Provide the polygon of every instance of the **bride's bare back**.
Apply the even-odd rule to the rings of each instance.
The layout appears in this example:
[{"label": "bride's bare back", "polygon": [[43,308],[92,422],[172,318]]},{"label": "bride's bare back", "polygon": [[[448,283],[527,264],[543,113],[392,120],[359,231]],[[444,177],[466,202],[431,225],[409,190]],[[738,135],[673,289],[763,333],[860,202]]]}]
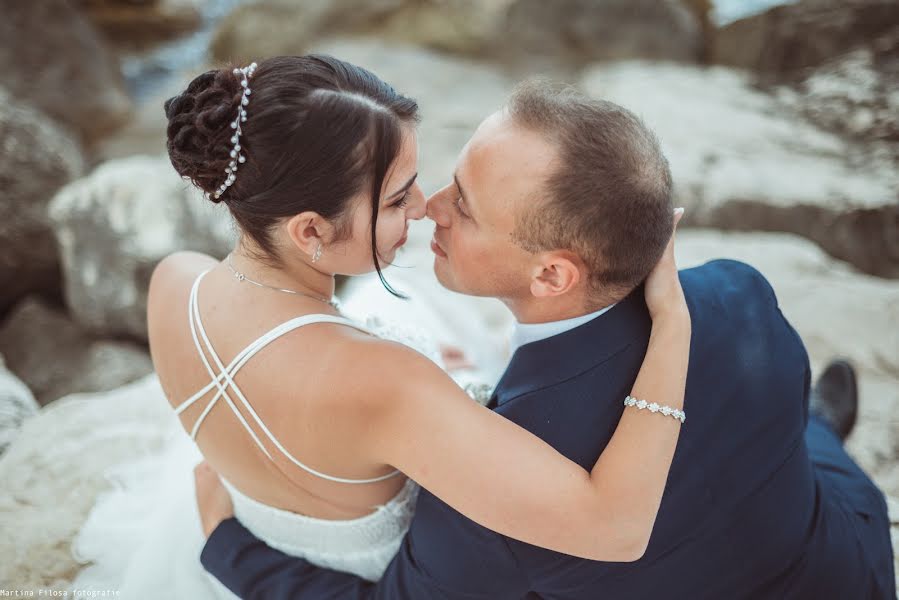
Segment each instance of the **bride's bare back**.
[{"label": "bride's bare back", "polygon": [[[361,346],[386,343],[345,325],[315,322],[295,330],[270,343],[246,363],[233,379],[270,432],[294,457],[316,471],[346,479],[372,479],[391,473],[392,467],[370,462],[357,444],[364,414],[361,406],[367,382],[347,379],[346,354]],[[167,257],[154,272],[148,300],[149,337],[153,361],[169,403],[175,408],[210,383],[211,379],[192,338],[188,307],[191,288],[199,274],[209,269],[198,288],[197,301],[203,326],[218,357],[226,365],[249,344],[273,328],[293,318],[309,314],[338,314],[328,306],[317,301],[239,284],[225,266],[207,255],[184,252]],[[270,459],[256,444],[227,403],[219,399],[199,428],[196,440],[207,461],[241,491],[263,503],[313,517],[328,519],[348,519],[365,515],[397,494],[406,481],[402,475],[361,486],[335,482],[313,475],[294,464],[271,442],[238,400],[233,389],[227,392],[268,451]],[[185,430],[189,433],[217,391],[215,387],[179,415]],[[207,351],[206,358],[218,374],[214,359]]]}]

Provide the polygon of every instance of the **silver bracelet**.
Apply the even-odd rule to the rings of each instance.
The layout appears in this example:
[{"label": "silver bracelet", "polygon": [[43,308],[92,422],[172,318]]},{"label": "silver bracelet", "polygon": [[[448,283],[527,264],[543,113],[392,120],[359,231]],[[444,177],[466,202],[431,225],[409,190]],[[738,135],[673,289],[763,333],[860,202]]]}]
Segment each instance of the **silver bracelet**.
[{"label": "silver bracelet", "polygon": [[684,411],[665,405],[661,405],[655,402],[649,403],[644,400],[639,400],[631,396],[627,396],[624,401],[625,407],[634,407],[641,410],[645,409],[655,413],[660,413],[666,416],[670,416],[684,423],[686,416]]}]

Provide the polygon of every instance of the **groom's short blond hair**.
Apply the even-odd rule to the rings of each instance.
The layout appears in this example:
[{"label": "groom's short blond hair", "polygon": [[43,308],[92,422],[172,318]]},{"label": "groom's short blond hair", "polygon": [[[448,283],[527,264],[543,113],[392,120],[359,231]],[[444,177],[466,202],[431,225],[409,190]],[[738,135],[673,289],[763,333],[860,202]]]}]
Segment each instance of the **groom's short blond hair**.
[{"label": "groom's short blond hair", "polygon": [[558,149],[558,165],[545,183],[545,187],[534,194],[532,205],[519,213],[513,237],[520,246],[531,252],[567,249],[578,255],[588,268],[591,295],[598,304],[617,301],[642,282],[662,255],[673,228],[672,179],[668,163],[655,136],[636,115],[615,103],[590,98],[569,86],[562,86],[541,80],[531,80],[518,85],[508,102],[507,110],[515,123],[546,136]]}]

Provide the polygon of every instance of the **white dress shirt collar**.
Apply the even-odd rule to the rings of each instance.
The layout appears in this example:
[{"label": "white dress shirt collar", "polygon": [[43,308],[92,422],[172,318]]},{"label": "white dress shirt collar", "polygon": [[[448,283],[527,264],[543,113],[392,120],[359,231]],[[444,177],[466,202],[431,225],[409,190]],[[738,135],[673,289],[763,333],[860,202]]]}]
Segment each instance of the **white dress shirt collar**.
[{"label": "white dress shirt collar", "polygon": [[616,305],[612,304],[595,312],[568,319],[544,323],[526,324],[515,322],[510,342],[510,355],[513,355],[518,348],[524,345],[545,339],[566,332],[589,322],[603,314]]}]

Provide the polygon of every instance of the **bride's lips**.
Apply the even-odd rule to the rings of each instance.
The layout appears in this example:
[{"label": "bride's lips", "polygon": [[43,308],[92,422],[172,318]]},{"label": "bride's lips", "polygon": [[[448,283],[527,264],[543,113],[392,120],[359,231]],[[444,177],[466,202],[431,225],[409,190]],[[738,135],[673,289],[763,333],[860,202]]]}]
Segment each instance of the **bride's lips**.
[{"label": "bride's lips", "polygon": [[395,244],[394,249],[397,249],[403,246],[408,240],[408,229],[403,235],[401,239]]},{"label": "bride's lips", "polygon": [[432,238],[430,246],[432,252],[439,257],[447,257],[447,255],[436,241],[436,238]]}]

